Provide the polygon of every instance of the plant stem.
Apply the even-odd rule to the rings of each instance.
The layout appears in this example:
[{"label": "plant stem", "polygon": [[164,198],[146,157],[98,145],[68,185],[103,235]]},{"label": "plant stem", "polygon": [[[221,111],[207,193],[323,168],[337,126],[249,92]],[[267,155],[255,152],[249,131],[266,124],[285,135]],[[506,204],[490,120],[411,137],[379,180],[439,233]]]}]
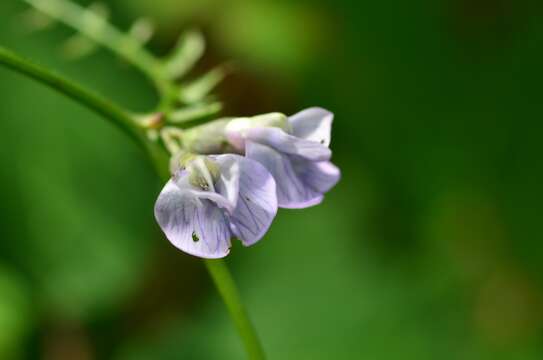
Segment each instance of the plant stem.
[{"label": "plant stem", "polygon": [[[103,98],[80,86],[60,76],[54,74],[42,67],[34,64],[5,49],[0,46],[0,64],[10,69],[45,85],[70,98],[84,106],[101,115],[123,131],[145,149],[159,176],[163,180],[169,179],[168,158],[167,153],[155,143],[148,140],[143,130],[136,126],[129,114],[123,109]],[[260,360],[265,358],[259,340],[243,305],[237,288],[225,262],[221,260],[205,260],[206,266],[235,324],[245,346],[250,360]]]},{"label": "plant stem", "polygon": [[112,121],[116,125],[136,139],[141,141],[143,134],[133,123],[131,118],[121,109],[112,103],[85,89],[74,83],[20,57],[12,52],[0,47],[0,64],[46,85],[80,103],[92,110]]},{"label": "plant stem", "polygon": [[244,343],[245,348],[250,360],[261,360],[266,359],[263,350],[255,330],[242,303],[238,290],[230,272],[224,260],[219,259],[211,260],[208,259],[204,261],[207,268],[234,321],[238,331]]}]

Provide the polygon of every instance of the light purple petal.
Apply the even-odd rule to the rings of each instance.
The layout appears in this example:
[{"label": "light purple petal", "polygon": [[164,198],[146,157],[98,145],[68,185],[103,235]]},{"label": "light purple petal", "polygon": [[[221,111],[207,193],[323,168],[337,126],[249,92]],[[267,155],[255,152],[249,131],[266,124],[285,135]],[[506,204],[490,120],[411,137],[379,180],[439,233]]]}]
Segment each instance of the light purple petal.
[{"label": "light purple petal", "polygon": [[[268,146],[251,141],[247,141],[246,146],[246,157],[257,161],[261,164],[269,171],[275,180],[277,189],[277,196],[279,207],[288,208],[303,208],[315,205],[321,202],[323,197],[321,193],[304,183],[302,178],[297,172],[291,161],[290,156],[279,152]],[[296,157],[297,161],[302,158]]]},{"label": "light purple petal", "polygon": [[331,156],[331,150],[318,142],[299,138],[288,134],[281,129],[272,127],[266,128],[261,127],[250,129],[247,133],[247,140],[266,145],[280,152],[288,154],[300,156],[304,158],[316,161],[320,161],[329,160]]},{"label": "light purple petal", "polygon": [[327,110],[317,107],[312,107],[297,113],[289,117],[289,122],[292,127],[292,134],[296,137],[320,143],[327,147],[330,145],[331,129],[333,118],[333,114]]},{"label": "light purple petal", "polygon": [[[213,191],[203,190],[190,184],[189,179],[188,172],[185,170],[178,172],[171,181],[185,194],[190,194],[192,197],[200,199],[206,199],[211,201],[221,208],[225,209],[229,212],[233,211],[237,199],[228,198],[226,195],[230,195],[225,191],[225,195]],[[221,184],[222,187],[226,185]]]},{"label": "light purple petal", "polygon": [[340,178],[340,170],[335,165],[328,161],[318,162],[314,162],[301,158],[291,157],[291,161],[297,174],[301,177],[302,182],[316,191],[323,194],[329,191],[332,187],[336,185]]},{"label": "light purple petal", "polygon": [[268,229],[272,222],[277,212],[277,198],[275,180],[265,167],[256,161],[237,155],[222,155],[218,157],[218,161],[224,160],[235,161],[239,164],[240,171],[239,182],[239,195],[237,205],[230,218],[233,232],[245,246],[249,246],[261,239]]},{"label": "light purple petal", "polygon": [[207,258],[222,258],[229,253],[231,233],[225,211],[210,200],[197,198],[192,191],[178,186],[174,181],[170,180],[160,194],[155,205],[155,217],[161,228],[170,242],[179,249],[192,255]]},{"label": "light purple petal", "polygon": [[220,171],[220,176],[215,185],[216,191],[221,195],[228,200],[232,207],[229,209],[230,213],[233,212],[238,200],[240,176],[240,166],[238,158],[242,157],[238,155],[213,155],[209,157],[218,163]]}]

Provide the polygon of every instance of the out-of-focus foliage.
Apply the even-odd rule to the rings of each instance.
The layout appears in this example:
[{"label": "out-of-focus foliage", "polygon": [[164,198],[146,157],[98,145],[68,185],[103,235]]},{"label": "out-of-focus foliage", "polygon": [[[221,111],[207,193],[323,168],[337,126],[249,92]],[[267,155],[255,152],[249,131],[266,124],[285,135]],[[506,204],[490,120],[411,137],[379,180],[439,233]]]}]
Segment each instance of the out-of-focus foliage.
[{"label": "out-of-focus foliage", "polygon": [[[202,28],[211,44],[202,71],[226,60],[236,60],[236,72],[219,88],[228,114],[247,115],[270,111],[293,112],[315,104],[336,112],[333,141],[334,160],[342,169],[344,178],[320,206],[302,211],[281,211],[265,240],[253,248],[233,251],[229,259],[270,359],[540,359],[543,355],[543,241],[538,219],[543,211],[542,169],[540,138],[543,131],[540,85],[543,81],[542,8],[537,1],[481,0],[349,2],[303,1],[118,1],[110,1],[113,21],[123,27],[142,16],[154,19],[159,30],[151,45],[156,52],[165,53],[181,30],[195,26]],[[242,351],[231,322],[198,262],[174,250],[161,236],[152,218],[152,204],[159,188],[148,164],[134,145],[100,119],[54,93],[6,71],[0,69],[0,200],[1,262],[10,268],[0,282],[0,347],[3,341],[2,313],[8,314],[11,344],[21,344],[21,358],[90,359],[240,359]],[[71,31],[59,26],[42,33],[27,33],[18,16],[25,8],[15,0],[1,1],[0,42],[140,111],[149,108],[155,99],[147,83],[134,71],[103,51],[73,63],[65,61],[57,50]]]},{"label": "out-of-focus foliage", "polygon": [[0,298],[0,358],[8,358],[18,354],[24,338],[29,335],[29,331],[31,327],[31,305],[30,292],[25,283],[17,274],[12,271],[8,270],[2,266],[0,269],[0,294],[3,294]]}]

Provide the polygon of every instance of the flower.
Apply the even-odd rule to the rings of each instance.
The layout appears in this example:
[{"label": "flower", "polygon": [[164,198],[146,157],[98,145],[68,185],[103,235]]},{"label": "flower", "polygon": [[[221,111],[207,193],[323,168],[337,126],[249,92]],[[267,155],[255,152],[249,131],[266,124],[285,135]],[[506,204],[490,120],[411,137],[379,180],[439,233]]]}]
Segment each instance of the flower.
[{"label": "flower", "polygon": [[240,151],[244,152],[246,157],[257,161],[266,167],[275,179],[277,186],[277,195],[279,207],[288,208],[303,208],[319,204],[323,199],[324,193],[328,192],[340,179],[340,170],[329,161],[332,154],[329,148],[333,114],[325,109],[314,107],[302,111],[290,117],[277,113],[266,114],[251,118],[237,118],[230,121],[225,129],[225,134],[230,144]]},{"label": "flower", "polygon": [[276,184],[270,173],[256,161],[234,154],[209,156],[184,155],[177,158],[179,166],[158,197],[155,207],[155,218],[170,242],[184,252],[203,258],[222,258],[229,253],[232,237],[236,237],[247,247],[260,240],[269,227],[277,212]]}]

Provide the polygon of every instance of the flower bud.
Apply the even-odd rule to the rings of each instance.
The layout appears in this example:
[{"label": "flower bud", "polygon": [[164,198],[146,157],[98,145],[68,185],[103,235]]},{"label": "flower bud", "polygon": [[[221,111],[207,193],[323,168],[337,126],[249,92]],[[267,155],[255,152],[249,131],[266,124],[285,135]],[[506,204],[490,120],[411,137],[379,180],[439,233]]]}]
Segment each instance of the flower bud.
[{"label": "flower bud", "polygon": [[216,154],[232,152],[237,152],[228,143],[224,133],[225,126],[227,125],[231,118],[222,118],[184,131],[183,142],[184,148],[194,153],[205,154]]}]

